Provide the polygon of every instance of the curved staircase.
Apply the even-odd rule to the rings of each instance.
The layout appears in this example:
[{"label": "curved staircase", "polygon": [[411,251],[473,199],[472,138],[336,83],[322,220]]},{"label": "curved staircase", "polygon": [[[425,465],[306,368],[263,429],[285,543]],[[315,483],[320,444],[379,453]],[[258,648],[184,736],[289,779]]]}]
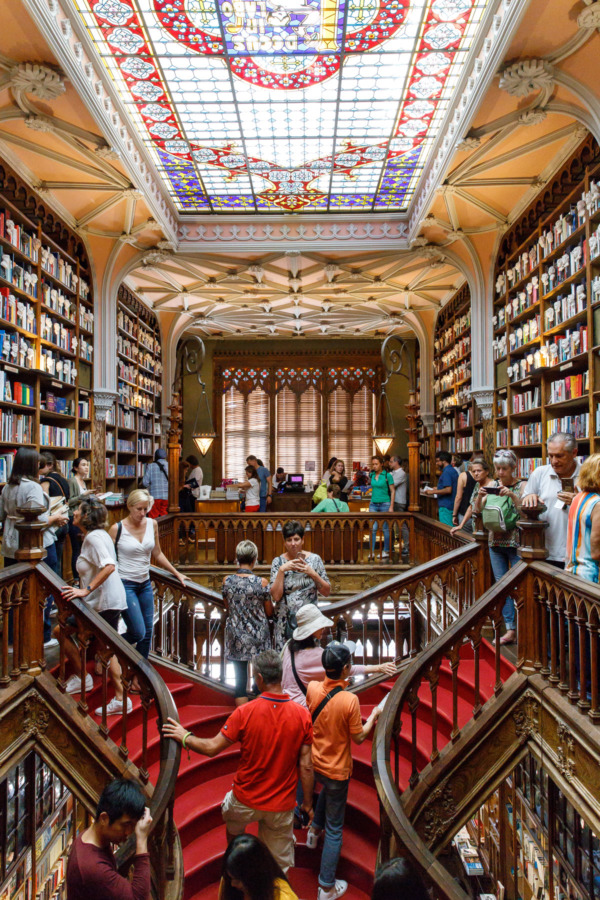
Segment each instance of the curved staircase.
[{"label": "curved staircase", "polygon": [[[174,815],[181,841],[185,876],[184,900],[216,900],[225,843],[225,831],[220,812],[220,803],[229,789],[239,756],[239,746],[235,744],[214,759],[183,753],[177,782]],[[347,896],[350,900],[365,900],[370,895],[379,839],[379,805],[371,768],[371,740],[360,745],[352,744],[354,767],[349,793],[342,852],[337,875],[349,881]],[[210,737],[215,735],[234,708],[231,695],[206,684],[188,681],[184,671],[158,665],[157,669],[172,693],[182,724],[199,736]],[[301,900],[316,900],[321,846],[311,852],[304,844],[305,831],[296,831],[296,867],[288,873],[290,881]],[[437,744],[439,750],[449,741],[452,728],[452,677],[449,664],[441,668],[437,692],[438,724]],[[461,650],[458,711],[459,727],[471,719],[475,702],[473,681],[468,678],[474,667],[472,647],[467,643]],[[426,686],[420,692],[417,733],[419,753],[425,763],[431,752],[431,694]],[[495,676],[493,647],[481,642],[480,703],[493,695]],[[137,763],[141,747],[142,722],[139,698],[133,697],[133,711],[129,715],[128,745],[130,758]],[[363,719],[391,688],[392,680],[371,686],[359,694]],[[160,764],[158,734],[149,745],[148,762],[150,781],[155,783]],[[410,770],[409,738],[400,733],[400,744],[406,748],[405,758],[401,760],[400,776],[403,787],[408,785]],[[118,741],[121,717],[109,719],[110,734]],[[96,684],[88,702],[93,710],[100,686]],[[504,659],[503,681],[515,669]]]}]

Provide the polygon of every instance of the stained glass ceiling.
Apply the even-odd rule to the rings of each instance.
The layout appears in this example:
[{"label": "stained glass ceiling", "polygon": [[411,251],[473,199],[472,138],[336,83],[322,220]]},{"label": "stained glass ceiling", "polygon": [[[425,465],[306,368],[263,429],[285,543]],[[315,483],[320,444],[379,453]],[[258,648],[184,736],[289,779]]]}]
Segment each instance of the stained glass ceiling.
[{"label": "stained glass ceiling", "polygon": [[170,0],[70,0],[78,10],[99,53],[178,210],[183,213],[322,212],[405,211],[412,198],[484,12],[487,0]]}]

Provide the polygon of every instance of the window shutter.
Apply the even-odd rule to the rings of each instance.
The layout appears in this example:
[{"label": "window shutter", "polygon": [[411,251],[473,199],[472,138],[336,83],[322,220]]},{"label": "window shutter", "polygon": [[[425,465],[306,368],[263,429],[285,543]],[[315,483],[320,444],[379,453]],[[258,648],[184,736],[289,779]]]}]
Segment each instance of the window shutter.
[{"label": "window shutter", "polygon": [[[276,405],[277,417],[277,466],[283,467],[286,473],[303,473],[307,478],[318,479],[322,471],[322,396],[312,386],[298,397],[287,386],[278,393]],[[306,472],[305,467],[306,461],[315,461],[315,471]]]},{"label": "window shutter", "polygon": [[330,454],[345,461],[347,473],[351,472],[353,462],[368,463],[373,453],[372,435],[374,423],[374,396],[365,386],[353,396],[339,387],[329,394],[329,440]]},{"label": "window shutter", "polygon": [[232,478],[239,480],[243,479],[247,456],[251,454],[262,460],[266,467],[270,469],[269,450],[269,397],[263,390],[255,390],[250,393],[246,403],[241,392],[232,387],[223,396],[223,416],[224,428],[223,451],[223,477],[227,479]]}]

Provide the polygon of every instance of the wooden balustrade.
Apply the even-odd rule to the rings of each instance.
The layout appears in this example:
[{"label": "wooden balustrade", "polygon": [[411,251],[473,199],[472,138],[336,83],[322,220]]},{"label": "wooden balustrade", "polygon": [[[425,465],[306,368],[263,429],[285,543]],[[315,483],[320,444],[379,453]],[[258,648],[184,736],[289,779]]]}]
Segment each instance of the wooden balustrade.
[{"label": "wooden balustrade", "polygon": [[[81,600],[66,601],[60,593],[65,584],[42,560],[45,554],[41,545],[44,525],[37,520],[38,510],[18,510],[24,517],[17,525],[20,535],[19,563],[0,571],[0,600],[3,622],[0,662],[0,694],[23,675],[35,677],[45,671],[44,678],[52,677],[64,698],[63,716],[80,721],[87,734],[94,731],[106,742],[110,742],[107,719],[108,667],[111,657],[115,656],[120,664],[124,703],[116,749],[121,760],[127,761],[129,727],[126,701],[135,676],[139,685],[142,714],[142,751],[138,768],[128,763],[130,775],[136,776],[142,786],[146,786],[153,820],[153,832],[150,848],[151,862],[156,882],[160,887],[159,897],[165,896],[166,882],[174,877],[173,858],[174,831],[168,822],[181,752],[180,744],[160,736],[160,771],[155,785],[149,785],[148,752],[150,741],[167,717],[177,718],[177,709],[168,690],[154,668]],[[102,670],[101,714],[95,718],[88,706],[84,676],[78,702],[65,693],[67,677],[67,659],[62,645],[58,668],[52,672],[47,671],[43,642],[43,612],[46,600],[51,594],[58,609],[58,624],[65,637],[74,632],[78,645],[81,670],[85,676],[88,662],[94,654],[99,658]],[[135,840],[128,842],[120,851],[119,864],[127,869],[135,852]],[[12,620],[12,647],[10,643],[9,624]]]}]

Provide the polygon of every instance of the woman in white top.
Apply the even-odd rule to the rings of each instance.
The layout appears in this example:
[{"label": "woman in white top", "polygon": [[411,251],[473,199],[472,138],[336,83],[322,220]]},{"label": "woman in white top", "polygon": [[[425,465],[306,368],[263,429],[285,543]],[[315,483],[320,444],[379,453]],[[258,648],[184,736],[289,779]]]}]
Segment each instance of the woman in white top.
[{"label": "woman in white top", "polygon": [[246,481],[239,482],[237,486],[239,489],[245,491],[245,513],[252,513],[259,512],[260,506],[260,483],[257,470],[254,466],[248,465],[244,471],[247,477]]},{"label": "woman in white top", "polygon": [[200,488],[203,482],[203,471],[200,466],[198,458],[194,455],[189,455],[185,461],[188,465],[188,469],[186,473],[185,482],[185,487],[190,490],[192,495],[195,499],[199,499],[200,495]]},{"label": "woman in white top", "polygon": [[[94,498],[83,500],[74,511],[73,524],[80,529],[83,535],[83,541],[77,563],[80,587],[65,586],[62,590],[63,599],[70,601],[75,598],[83,599],[94,610],[117,632],[120,616],[127,606],[125,591],[118,573],[114,545],[105,529],[107,518],[107,511],[104,505]],[[68,693],[80,693],[82,684],[82,675],[79,651],[71,637],[77,630],[76,616],[67,618],[67,630],[57,626],[54,632],[72,665],[76,673],[69,678],[65,688]],[[116,694],[107,706],[107,715],[120,714],[123,710],[123,691],[121,681],[121,669],[116,656],[112,656],[109,663],[109,674]],[[85,692],[92,691],[93,679],[91,673],[85,673]],[[102,715],[102,708],[98,708],[95,714]],[[132,702],[128,699],[128,712]]]},{"label": "woman in white top", "polygon": [[120,577],[126,593],[127,607],[122,614],[127,627],[125,638],[129,643],[134,644],[141,655],[148,659],[152,640],[154,613],[154,598],[150,575],[151,563],[167,570],[185,586],[185,577],[178,572],[161,551],[156,520],[147,517],[154,501],[146,489],[136,489],[129,494],[127,500],[128,516],[119,523],[115,523],[108,532],[114,542]]}]

